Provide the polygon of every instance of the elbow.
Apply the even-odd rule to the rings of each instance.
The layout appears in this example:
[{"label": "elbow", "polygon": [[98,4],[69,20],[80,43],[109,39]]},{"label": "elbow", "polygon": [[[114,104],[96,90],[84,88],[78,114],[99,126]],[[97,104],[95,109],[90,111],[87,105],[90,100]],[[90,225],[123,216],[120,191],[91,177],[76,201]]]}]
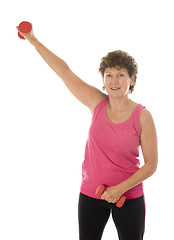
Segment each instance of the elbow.
[{"label": "elbow", "polygon": [[148,164],[149,168],[148,166],[149,170],[149,175],[151,176],[155,173],[157,169],[157,165],[152,164],[154,165],[150,164]]},{"label": "elbow", "polygon": [[158,163],[158,159],[157,158],[152,167],[153,173],[154,174],[157,170]]},{"label": "elbow", "polygon": [[157,168],[157,166],[155,166],[152,170],[152,175],[156,172]]},{"label": "elbow", "polygon": [[157,171],[158,159],[157,157],[152,158],[154,159],[150,158],[152,159],[146,159],[145,164],[146,165],[148,170],[147,170],[149,174],[150,177],[152,175]]}]

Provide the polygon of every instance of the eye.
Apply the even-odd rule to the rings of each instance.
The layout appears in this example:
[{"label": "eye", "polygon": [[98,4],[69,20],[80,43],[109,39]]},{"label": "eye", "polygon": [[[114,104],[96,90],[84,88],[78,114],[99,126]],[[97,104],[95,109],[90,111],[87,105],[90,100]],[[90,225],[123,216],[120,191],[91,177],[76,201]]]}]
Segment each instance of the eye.
[{"label": "eye", "polygon": [[120,74],[120,77],[123,77],[124,75],[125,74]]},{"label": "eye", "polygon": [[110,77],[111,77],[111,74],[108,74],[105,76]]}]

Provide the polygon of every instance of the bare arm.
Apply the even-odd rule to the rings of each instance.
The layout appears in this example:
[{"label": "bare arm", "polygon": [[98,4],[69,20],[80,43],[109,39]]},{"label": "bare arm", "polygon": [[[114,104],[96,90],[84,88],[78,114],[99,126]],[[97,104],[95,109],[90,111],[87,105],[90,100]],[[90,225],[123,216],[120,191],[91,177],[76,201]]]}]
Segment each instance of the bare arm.
[{"label": "bare arm", "polygon": [[59,77],[62,78],[65,71],[68,70],[69,67],[68,66],[62,59],[57,56],[47,48],[40,42],[39,42],[37,38],[32,38],[30,41],[30,43],[34,46],[37,51],[45,61]]},{"label": "bare arm", "polygon": [[86,83],[82,80],[76,75],[74,74],[67,64],[67,63],[57,56],[47,48],[34,36],[33,29],[32,30],[29,34],[20,34],[22,35],[34,46],[37,51],[45,61],[51,68],[63,81],[72,94],[81,102],[85,105],[93,112],[93,111],[95,107],[106,95],[96,88]]}]

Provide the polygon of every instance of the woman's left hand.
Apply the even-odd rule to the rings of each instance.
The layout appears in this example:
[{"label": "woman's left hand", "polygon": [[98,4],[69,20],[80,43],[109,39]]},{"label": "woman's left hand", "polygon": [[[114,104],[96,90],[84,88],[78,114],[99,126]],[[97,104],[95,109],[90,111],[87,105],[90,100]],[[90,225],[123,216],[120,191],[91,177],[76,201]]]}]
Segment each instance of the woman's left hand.
[{"label": "woman's left hand", "polygon": [[115,203],[120,199],[123,194],[123,193],[120,188],[119,185],[115,185],[117,186],[107,187],[104,192],[101,196],[102,199],[105,200],[110,203]]}]

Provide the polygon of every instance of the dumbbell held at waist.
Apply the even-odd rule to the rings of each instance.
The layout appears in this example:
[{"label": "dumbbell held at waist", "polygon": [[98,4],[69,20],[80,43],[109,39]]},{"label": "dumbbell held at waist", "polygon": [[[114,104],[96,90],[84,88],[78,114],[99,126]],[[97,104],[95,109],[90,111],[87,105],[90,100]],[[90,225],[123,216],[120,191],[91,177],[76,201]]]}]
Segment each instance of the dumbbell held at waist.
[{"label": "dumbbell held at waist", "polygon": [[[97,195],[95,196],[101,197],[101,196],[105,190],[105,186],[103,185],[99,185],[97,189],[95,194]],[[121,197],[116,203],[116,206],[120,208],[122,207],[125,202],[126,199],[124,195],[122,196]]]}]

